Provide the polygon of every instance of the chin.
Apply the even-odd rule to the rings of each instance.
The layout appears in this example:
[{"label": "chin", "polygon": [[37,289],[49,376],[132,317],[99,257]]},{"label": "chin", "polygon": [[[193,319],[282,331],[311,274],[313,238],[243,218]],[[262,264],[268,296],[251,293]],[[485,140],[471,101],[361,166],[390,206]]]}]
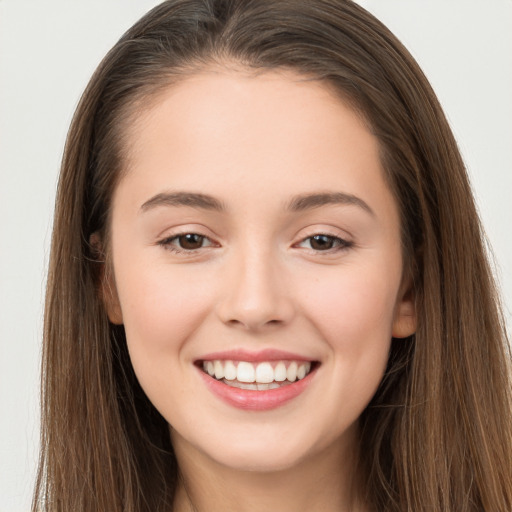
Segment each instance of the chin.
[{"label": "chin", "polygon": [[262,473],[272,473],[287,470],[299,466],[304,458],[304,454],[291,453],[288,451],[275,451],[259,449],[252,447],[246,447],[248,449],[228,450],[221,454],[210,454],[215,462],[229,469],[241,472]]},{"label": "chin", "polygon": [[[343,436],[335,436],[325,432],[315,432],[314,424],[303,428],[288,425],[284,428],[278,429],[273,424],[246,425],[240,428],[230,429],[214,432],[213,427],[209,434],[203,431],[201,436],[188,440],[186,444],[194,446],[196,454],[209,460],[214,464],[223,468],[241,472],[264,473],[272,473],[300,467],[303,463],[329,451],[336,451]],[[182,441],[179,436],[173,436],[173,443]]]}]

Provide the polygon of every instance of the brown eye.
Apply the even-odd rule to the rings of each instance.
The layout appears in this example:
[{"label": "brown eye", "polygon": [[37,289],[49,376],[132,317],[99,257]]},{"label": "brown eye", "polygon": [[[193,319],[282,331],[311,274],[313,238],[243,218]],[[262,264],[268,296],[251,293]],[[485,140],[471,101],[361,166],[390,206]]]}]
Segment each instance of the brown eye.
[{"label": "brown eye", "polygon": [[218,245],[207,236],[195,233],[182,233],[171,237],[165,238],[158,242],[158,245],[174,253],[179,253],[192,255],[197,251],[213,247],[218,247]]},{"label": "brown eye", "polygon": [[332,236],[326,235],[316,235],[309,238],[310,242],[310,246],[312,249],[320,251],[332,249],[335,245],[335,241],[339,240]]},{"label": "brown eye", "polygon": [[203,247],[205,237],[194,233],[187,233],[177,237],[177,241],[180,248],[187,250],[194,250]]},{"label": "brown eye", "polygon": [[331,253],[348,249],[353,246],[353,243],[333,235],[323,234],[320,233],[306,238],[301,241],[297,246],[317,252],[327,252]]}]

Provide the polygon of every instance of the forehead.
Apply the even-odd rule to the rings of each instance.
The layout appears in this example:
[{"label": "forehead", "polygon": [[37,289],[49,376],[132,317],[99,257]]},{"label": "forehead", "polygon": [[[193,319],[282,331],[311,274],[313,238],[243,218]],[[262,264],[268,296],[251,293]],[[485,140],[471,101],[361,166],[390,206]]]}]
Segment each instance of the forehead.
[{"label": "forehead", "polygon": [[[292,70],[280,69],[265,71],[234,67],[213,66],[186,73],[175,82],[139,100],[128,117],[129,122],[124,123],[125,149],[128,156],[141,149],[143,145],[165,130],[172,136],[167,142],[180,141],[186,138],[188,142],[203,137],[203,143],[218,134],[219,138],[225,135],[252,137],[254,142],[260,141],[269,148],[288,137],[307,137],[311,143],[317,134],[309,129],[314,127],[324,135],[330,131],[335,138],[337,129],[342,125],[351,125],[351,131],[369,135],[368,125],[365,119],[350,106],[347,98],[329,82],[302,75]],[[367,136],[368,146],[375,145],[377,139]],[[128,158],[126,168],[131,162]],[[230,128],[234,133],[228,133]]]},{"label": "forehead", "polygon": [[131,182],[135,193],[142,198],[162,192],[164,188],[203,192],[221,196],[236,191],[270,199],[280,192],[284,202],[286,196],[306,193],[311,190],[338,190],[341,186],[351,193],[378,193],[383,184],[378,141],[371,133],[363,119],[326,83],[310,79],[288,71],[275,71],[256,74],[236,71],[214,69],[191,75],[163,90],[148,103],[146,109],[133,116],[126,133],[127,156],[120,188]]}]

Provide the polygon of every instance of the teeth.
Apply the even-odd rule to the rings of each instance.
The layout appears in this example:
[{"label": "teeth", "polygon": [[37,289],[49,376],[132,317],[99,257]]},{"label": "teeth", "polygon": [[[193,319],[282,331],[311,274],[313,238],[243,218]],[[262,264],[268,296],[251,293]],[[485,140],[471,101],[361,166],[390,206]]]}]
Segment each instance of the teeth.
[{"label": "teeth", "polygon": [[256,370],[256,374],[255,378],[256,382],[264,384],[265,383],[270,383],[274,381],[274,371],[272,367],[269,362],[265,362],[257,365]]},{"label": "teeth", "polygon": [[239,389],[253,390],[257,389],[256,385],[252,383],[248,383],[238,382],[238,385],[235,387],[241,388]]},{"label": "teeth", "polygon": [[295,381],[297,376],[297,370],[298,366],[296,362],[292,362],[288,368],[287,371],[287,380],[289,380],[291,382]]},{"label": "teeth", "polygon": [[225,379],[230,380],[235,380],[237,377],[237,369],[235,365],[234,365],[232,361],[226,361],[225,365],[224,366],[224,375]]},{"label": "teeth", "polygon": [[239,382],[250,383],[255,382],[255,370],[253,365],[247,362],[239,362],[237,369],[237,379]]},{"label": "teeth", "polygon": [[283,362],[279,362],[276,366],[274,370],[274,377],[275,381],[280,382],[285,381],[287,377],[287,372],[285,364]]},{"label": "teeth", "polygon": [[[234,385],[243,389],[256,389],[261,390],[274,389],[285,381],[293,382],[304,378],[311,371],[311,363],[294,361],[288,362],[280,361],[276,363],[268,362],[254,363],[242,361],[237,362],[228,360],[203,361],[203,370],[211,376],[226,383],[233,382]],[[240,383],[244,383],[243,387]]]},{"label": "teeth", "polygon": [[228,381],[225,379],[223,379],[223,382],[231,387],[234,387],[239,389],[256,390],[261,391],[266,390],[277,389],[281,387],[282,385],[276,382],[268,383],[244,383],[236,381]]},{"label": "teeth", "polygon": [[218,380],[222,379],[224,376],[224,367],[220,361],[215,361],[214,364],[214,368],[215,378]]}]

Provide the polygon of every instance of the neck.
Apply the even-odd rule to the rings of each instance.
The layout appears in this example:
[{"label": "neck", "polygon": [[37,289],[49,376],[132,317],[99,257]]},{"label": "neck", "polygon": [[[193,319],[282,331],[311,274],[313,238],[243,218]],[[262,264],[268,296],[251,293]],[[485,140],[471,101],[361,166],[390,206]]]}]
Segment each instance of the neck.
[{"label": "neck", "polygon": [[347,449],[342,447],[332,448],[302,461],[290,468],[267,472],[255,471],[244,471],[220,465],[204,454],[200,454],[184,441],[184,439],[174,445],[181,474],[173,508],[174,512],[224,512],[228,510],[236,510],[240,512],[255,512],[263,510],[278,510],[282,512],[361,512],[365,510],[358,499],[357,454],[354,448]]}]

